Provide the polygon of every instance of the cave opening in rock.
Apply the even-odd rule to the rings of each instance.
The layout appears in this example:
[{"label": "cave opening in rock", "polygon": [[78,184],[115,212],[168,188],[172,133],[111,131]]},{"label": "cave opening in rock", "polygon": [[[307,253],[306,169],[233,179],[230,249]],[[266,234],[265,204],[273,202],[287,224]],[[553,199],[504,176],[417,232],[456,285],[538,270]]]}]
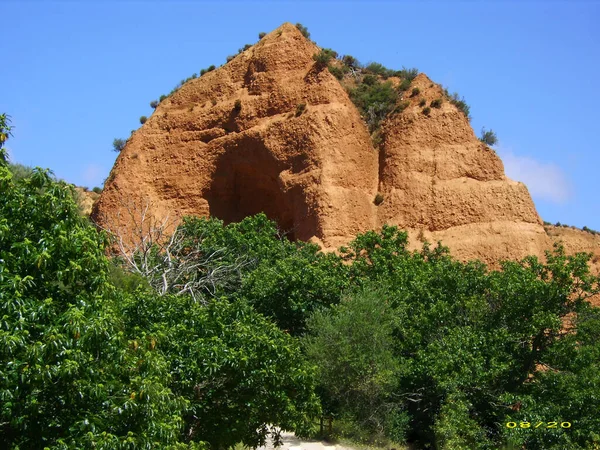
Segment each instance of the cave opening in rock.
[{"label": "cave opening in rock", "polygon": [[285,234],[288,239],[296,240],[296,233],[294,219],[294,211],[291,196],[282,189],[279,182],[279,174],[283,169],[282,165],[267,152],[264,147],[248,146],[242,151],[229,151],[222,155],[218,160],[210,189],[206,196],[209,204],[211,216],[221,219],[227,224],[240,221],[249,216],[263,212],[270,219],[276,222],[281,234]]}]

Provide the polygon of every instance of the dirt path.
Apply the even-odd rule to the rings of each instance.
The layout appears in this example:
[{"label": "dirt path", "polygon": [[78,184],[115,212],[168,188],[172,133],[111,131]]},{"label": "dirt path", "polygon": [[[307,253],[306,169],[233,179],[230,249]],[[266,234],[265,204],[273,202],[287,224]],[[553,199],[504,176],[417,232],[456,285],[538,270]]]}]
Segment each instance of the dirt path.
[{"label": "dirt path", "polygon": [[[278,449],[287,450],[356,450],[352,448],[339,445],[332,445],[328,443],[320,441],[303,441],[298,438],[291,432],[283,432],[282,437],[283,445]],[[258,450],[273,450],[274,448],[271,441],[267,446],[259,447]]]}]

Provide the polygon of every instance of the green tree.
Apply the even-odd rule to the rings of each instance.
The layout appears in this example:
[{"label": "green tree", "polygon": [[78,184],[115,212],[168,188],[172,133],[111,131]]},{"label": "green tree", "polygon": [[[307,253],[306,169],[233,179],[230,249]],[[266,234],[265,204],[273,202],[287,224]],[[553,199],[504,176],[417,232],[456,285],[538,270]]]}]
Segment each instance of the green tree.
[{"label": "green tree", "polygon": [[296,23],[296,27],[306,39],[310,39],[310,34],[307,28],[300,23]]},{"label": "green tree", "polygon": [[[46,171],[36,169],[31,177],[14,181],[3,152],[0,161],[0,277],[0,425],[0,440],[6,448],[102,448],[149,447],[158,441],[166,446],[178,443],[182,424],[181,414],[186,402],[171,392],[163,383],[170,377],[164,356],[145,345],[134,350],[126,338],[116,307],[122,300],[107,282],[107,263],[104,254],[104,239],[79,215],[70,186],[53,180]],[[0,134],[9,134],[3,124]]]},{"label": "green tree", "polygon": [[123,150],[126,144],[126,140],[117,138],[113,140],[113,149],[115,152],[119,152]]},{"label": "green tree", "polygon": [[[308,334],[303,340],[306,353],[310,361],[318,367],[319,383],[323,403],[326,413],[350,419],[354,427],[374,433],[399,415],[402,411],[397,402],[393,400],[392,395],[400,370],[397,359],[394,355],[393,320],[393,312],[387,299],[385,289],[369,286],[344,298],[342,302],[328,310],[318,310],[308,321]],[[399,430],[396,426],[392,438],[404,440],[404,430]],[[393,427],[386,427],[390,432]]]},{"label": "green tree", "polygon": [[297,342],[242,302],[231,302],[224,299],[210,301],[206,306],[189,296],[158,297],[154,294],[137,291],[124,306],[124,317],[128,318],[127,328],[144,341],[156,339],[156,346],[169,356],[172,391],[190,401],[184,414],[185,424],[184,436],[188,439],[208,442],[213,449],[230,448],[240,442],[253,447],[264,444],[268,434],[278,435],[275,427],[290,430],[306,431],[310,418],[319,414],[319,404],[314,392],[314,370],[304,361]]},{"label": "green tree", "polygon": [[498,140],[496,134],[493,130],[487,130],[483,127],[481,131],[480,141],[489,146],[495,146],[498,142]]}]

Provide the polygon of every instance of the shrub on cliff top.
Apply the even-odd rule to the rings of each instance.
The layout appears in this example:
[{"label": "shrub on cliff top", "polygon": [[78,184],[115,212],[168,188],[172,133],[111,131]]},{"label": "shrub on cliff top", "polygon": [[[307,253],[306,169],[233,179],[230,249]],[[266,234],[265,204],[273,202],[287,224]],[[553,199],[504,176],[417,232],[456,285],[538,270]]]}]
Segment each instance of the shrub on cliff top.
[{"label": "shrub on cliff top", "polygon": [[113,141],[113,149],[115,152],[119,152],[122,151],[126,144],[126,140],[118,138],[115,138]]},{"label": "shrub on cliff top", "polygon": [[328,49],[322,49],[317,53],[313,55],[313,59],[316,63],[318,68],[322,69],[328,65],[332,58],[332,53],[329,52]]},{"label": "shrub on cliff top", "polygon": [[310,34],[307,28],[300,23],[296,23],[296,27],[302,34],[306,39],[310,39]]},{"label": "shrub on cliff top", "polygon": [[482,127],[480,141],[489,146],[493,146],[497,144],[498,141],[496,133],[492,130],[486,130],[485,127],[483,129]]}]

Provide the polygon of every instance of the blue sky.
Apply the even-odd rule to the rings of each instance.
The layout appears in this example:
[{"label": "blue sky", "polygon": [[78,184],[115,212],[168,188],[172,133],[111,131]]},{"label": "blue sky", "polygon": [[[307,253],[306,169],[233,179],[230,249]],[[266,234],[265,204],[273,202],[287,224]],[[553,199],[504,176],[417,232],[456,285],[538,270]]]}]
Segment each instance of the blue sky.
[{"label": "blue sky", "polygon": [[598,85],[600,62],[600,3],[591,1],[489,1],[443,2],[424,1],[348,2],[286,1],[268,2],[64,1],[0,1],[2,57],[0,76],[0,112],[11,114],[15,130],[7,146],[14,162],[52,168],[57,176],[70,182],[91,187],[102,185],[117,155],[112,150],[113,138],[129,136],[131,130],[139,127],[139,116],[152,114],[149,102],[169,92],[179,81],[212,64],[219,65],[246,43],[256,43],[258,31],[270,31],[284,22],[303,22],[318,45],[357,57],[362,62],[378,61],[391,68],[415,67],[453,92],[458,91],[471,106],[472,124],[478,134],[483,126],[496,132],[500,142],[497,149],[511,178],[527,183],[542,219],[600,230],[600,207],[599,184],[600,150],[596,136],[600,127],[600,89]]}]

